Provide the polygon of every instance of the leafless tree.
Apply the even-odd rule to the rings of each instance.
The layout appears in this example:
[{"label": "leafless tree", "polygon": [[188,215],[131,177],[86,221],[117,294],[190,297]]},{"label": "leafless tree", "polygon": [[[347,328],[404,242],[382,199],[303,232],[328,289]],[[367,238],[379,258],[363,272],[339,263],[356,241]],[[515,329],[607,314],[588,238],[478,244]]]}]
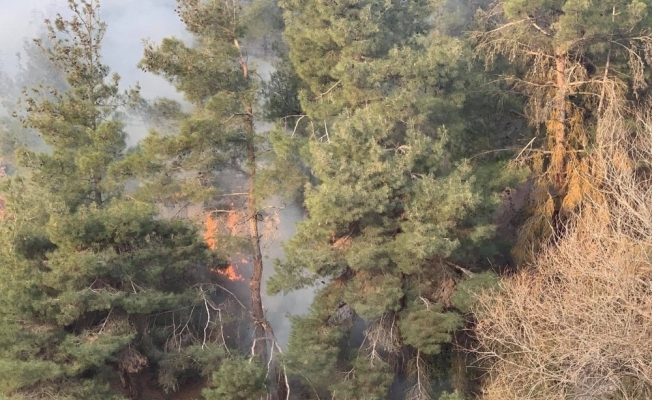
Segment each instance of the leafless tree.
[{"label": "leafless tree", "polygon": [[530,267],[502,283],[499,292],[481,294],[475,314],[478,320],[476,331],[479,346],[474,350],[487,370],[484,400],[531,399],[637,399],[652,398],[652,210],[650,204],[650,161],[652,157],[652,114],[648,103],[634,110],[609,106],[600,122],[597,133],[599,146],[592,155],[592,182],[595,190],[561,240],[538,255]]}]

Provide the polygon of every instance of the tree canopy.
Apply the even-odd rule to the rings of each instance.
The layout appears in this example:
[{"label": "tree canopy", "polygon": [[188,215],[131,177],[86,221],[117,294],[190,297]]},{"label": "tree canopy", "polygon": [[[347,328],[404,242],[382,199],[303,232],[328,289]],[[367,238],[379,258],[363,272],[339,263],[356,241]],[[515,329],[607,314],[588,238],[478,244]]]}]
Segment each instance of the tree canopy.
[{"label": "tree canopy", "polygon": [[[650,125],[652,41],[648,0],[583,1],[579,0],[328,0],[177,0],[175,11],[187,33],[182,39],[170,31],[158,43],[146,39],[138,69],[164,79],[184,100],[143,98],[138,86],[125,90],[102,46],[109,25],[101,18],[100,0],[68,0],[68,12],[46,20],[44,34],[27,44],[16,77],[0,72],[0,271],[0,395],[12,399],[318,399],[349,400],[635,399],[651,397],[650,315]],[[134,115],[151,129],[132,149],[127,145]]]},{"label": "tree canopy", "polygon": [[128,394],[137,395],[139,389],[138,374],[165,361],[170,338],[176,337],[175,320],[188,320],[185,347],[201,344],[200,320],[194,321],[191,310],[202,300],[191,275],[210,266],[209,252],[192,225],[182,221],[160,220],[153,205],[135,201],[124,193],[124,182],[110,172],[124,156],[125,134],[119,112],[131,93],[120,94],[117,75],[109,76],[109,70],[100,57],[101,43],[106,27],[99,17],[99,4],[95,2],[70,2],[72,16],[69,20],[59,16],[47,24],[53,46],[44,49],[53,66],[65,74],[69,88],[64,91],[36,88],[26,92],[23,124],[39,132],[48,147],[47,153],[20,149],[21,165],[29,171],[4,183],[5,208],[1,222],[3,279],[1,285],[2,318],[0,364],[2,372],[0,383],[3,393],[37,398],[49,393],[55,398],[118,398],[119,394],[108,389],[110,380],[120,378]]}]

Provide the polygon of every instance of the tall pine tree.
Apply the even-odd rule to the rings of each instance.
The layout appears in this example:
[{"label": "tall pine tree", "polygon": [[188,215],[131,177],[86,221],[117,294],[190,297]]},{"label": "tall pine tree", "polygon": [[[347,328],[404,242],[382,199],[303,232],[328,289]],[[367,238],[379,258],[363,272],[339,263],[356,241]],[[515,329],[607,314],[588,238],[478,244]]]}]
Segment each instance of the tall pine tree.
[{"label": "tall pine tree", "polygon": [[[244,44],[246,15],[239,3],[216,0],[178,0],[176,11],[195,40],[191,46],[176,38],[165,38],[160,45],[148,45],[140,65],[147,71],[162,76],[174,85],[194,107],[189,113],[181,115],[179,134],[166,135],[154,132],[143,141],[140,152],[130,159],[125,167],[150,171],[150,176],[146,185],[161,194],[162,199],[186,199],[207,204],[214,201],[222,172],[235,173],[235,179],[245,181],[246,192],[235,195],[245,199],[244,221],[247,243],[245,254],[252,256],[253,270],[250,280],[252,316],[254,325],[253,350],[262,363],[274,370],[276,360],[270,361],[275,347],[273,331],[264,314],[261,292],[263,269],[263,255],[261,249],[261,233],[258,224],[261,213],[262,196],[258,186],[261,161],[259,157],[262,137],[255,129],[260,89],[260,77],[251,64]],[[272,371],[269,375],[274,381],[276,374]]]},{"label": "tall pine tree", "polygon": [[[452,162],[448,144],[450,132],[443,125],[461,105],[456,83],[466,55],[460,40],[430,31],[428,2],[343,1],[334,6],[329,2],[317,0],[308,2],[284,1],[290,58],[304,86],[299,99],[311,123],[310,166],[317,182],[305,189],[305,204],[310,217],[299,225],[297,234],[286,245],[286,260],[279,263],[270,286],[273,291],[286,291],[323,281],[325,285],[319,292],[308,315],[294,318],[288,358],[292,369],[312,387],[343,399],[384,399],[396,373],[402,370],[413,384],[411,394],[432,399],[429,370],[442,348],[450,345],[453,333],[461,327],[469,293],[494,279],[488,274],[480,274],[455,264],[460,255],[491,237],[492,229],[486,221],[461,229],[457,225],[485,199],[474,191],[470,165]],[[363,338],[358,338],[352,326],[358,315],[367,326]]]},{"label": "tall pine tree", "polygon": [[181,366],[163,373],[163,366],[171,348],[179,352],[203,348],[209,338],[204,327],[206,316],[192,310],[203,304],[204,292],[195,290],[192,275],[209,266],[208,250],[193,227],[180,222],[160,219],[152,205],[132,200],[122,192],[126,182],[109,172],[123,156],[126,136],[118,113],[130,93],[120,93],[118,75],[109,76],[109,70],[99,55],[106,26],[100,19],[98,1],[72,1],[68,2],[73,17],[66,19],[59,15],[47,25],[53,45],[43,49],[54,66],[65,75],[69,90],[59,91],[38,87],[26,92],[23,124],[39,132],[49,149],[47,153],[21,149],[20,159],[27,172],[4,184],[6,207],[0,223],[0,262],[4,278],[0,283],[0,391],[4,396],[22,398],[110,399],[120,397],[109,383],[122,381],[127,395],[138,397],[143,374],[151,372],[170,379],[160,381],[168,389],[174,389],[181,372],[201,369],[200,360],[219,355],[220,351],[206,352]]}]

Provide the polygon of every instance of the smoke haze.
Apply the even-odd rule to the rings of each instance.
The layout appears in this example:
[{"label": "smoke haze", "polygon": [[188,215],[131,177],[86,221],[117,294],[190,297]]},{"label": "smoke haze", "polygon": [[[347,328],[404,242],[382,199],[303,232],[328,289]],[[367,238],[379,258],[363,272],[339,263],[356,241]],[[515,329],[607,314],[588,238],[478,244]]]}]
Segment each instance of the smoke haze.
[{"label": "smoke haze", "polygon": [[[137,66],[143,54],[144,40],[160,43],[164,37],[175,36],[187,41],[192,40],[174,10],[175,0],[104,0],[101,5],[101,17],[109,26],[101,48],[105,63],[122,77],[123,90],[138,83],[141,87],[141,95],[147,99],[162,97],[183,101],[183,96],[164,79],[142,71]],[[68,16],[67,0],[32,0],[21,2],[1,0],[3,11],[0,15],[0,69],[12,79],[19,69],[17,53],[21,53],[24,59],[23,47],[25,42],[37,37],[44,32],[44,18],[54,18],[57,12]],[[290,324],[287,314],[301,314],[306,312],[314,296],[314,289],[305,289],[282,296],[267,296],[263,294],[267,317],[274,329],[278,340],[285,348],[290,332]],[[273,238],[265,238],[265,281],[273,272],[273,259],[282,257],[281,242],[293,236],[296,223],[304,217],[299,207],[291,205],[280,210]],[[146,135],[149,127],[136,119],[130,119],[126,127],[129,146],[134,146]],[[263,79],[268,79],[273,69],[271,62],[253,58],[249,59]],[[257,131],[264,131],[273,128],[270,124],[257,122]]]},{"label": "smoke haze", "polygon": [[[104,62],[110,66],[112,71],[119,73],[123,79],[122,83],[125,88],[139,82],[142,88],[142,95],[147,98],[164,97],[181,98],[174,88],[163,79],[139,70],[137,64],[143,55],[143,40],[150,39],[156,43],[166,36],[175,36],[185,39],[189,37],[174,10],[174,0],[107,0],[102,3],[101,16],[109,26],[103,45]],[[37,37],[44,28],[43,19],[53,18],[57,12],[68,15],[67,0],[31,0],[24,2],[17,2],[2,0],[3,11],[0,15],[0,64],[11,77],[18,71],[16,53],[21,53],[24,41]]]},{"label": "smoke haze", "polygon": [[266,310],[266,316],[272,326],[276,338],[282,347],[286,349],[291,329],[291,324],[288,315],[301,315],[306,313],[315,296],[316,287],[310,287],[294,291],[284,295],[280,294],[274,296],[266,295],[266,281],[273,273],[273,259],[283,259],[283,252],[281,248],[281,243],[291,238],[296,233],[296,224],[304,218],[303,210],[294,203],[284,207],[277,200],[271,202],[274,206],[279,207],[277,224],[272,228],[276,233],[263,238],[263,247],[265,254],[263,277],[263,304]]}]

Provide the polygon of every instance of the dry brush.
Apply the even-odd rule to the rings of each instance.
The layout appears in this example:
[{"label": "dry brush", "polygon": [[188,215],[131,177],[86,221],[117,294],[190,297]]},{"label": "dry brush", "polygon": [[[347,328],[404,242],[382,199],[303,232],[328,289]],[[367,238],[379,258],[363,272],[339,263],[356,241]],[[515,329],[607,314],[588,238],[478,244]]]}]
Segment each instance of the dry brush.
[{"label": "dry brush", "polygon": [[608,110],[597,131],[599,145],[592,155],[592,175],[584,177],[597,189],[597,194],[584,206],[561,239],[538,254],[530,266],[509,279],[504,280],[498,292],[481,294],[476,311],[478,347],[474,350],[487,370],[484,392],[484,400],[533,399],[637,399],[652,398],[652,219],[649,162],[652,158],[652,114],[649,105],[637,111]]}]

